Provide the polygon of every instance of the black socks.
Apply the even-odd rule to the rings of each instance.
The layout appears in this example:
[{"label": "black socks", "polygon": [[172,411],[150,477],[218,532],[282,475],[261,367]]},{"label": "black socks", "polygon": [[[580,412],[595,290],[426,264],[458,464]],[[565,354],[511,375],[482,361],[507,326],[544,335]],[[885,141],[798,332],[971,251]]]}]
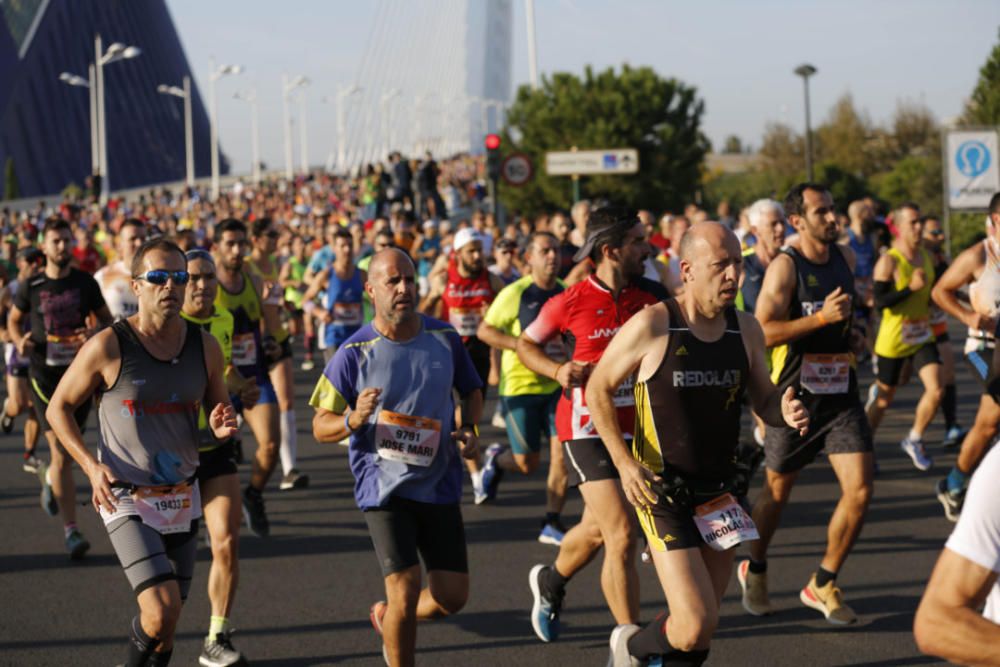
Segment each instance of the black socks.
[{"label": "black socks", "polygon": [[763,574],[767,572],[767,564],[766,560],[758,562],[751,559],[749,561],[748,568],[749,572],[756,574]]},{"label": "black socks", "polygon": [[829,571],[821,567],[819,567],[816,573],[815,577],[816,587],[821,588],[829,583],[835,581],[837,573]]},{"label": "black socks", "polygon": [[682,651],[675,648],[668,641],[666,631],[667,613],[660,614],[650,623],[630,638],[627,643],[628,650],[631,655],[642,660],[648,660],[655,656],[661,656],[663,667],[682,667],[690,665],[700,666],[706,661],[709,654],[709,650]]},{"label": "black socks", "polygon": [[126,667],[143,667],[154,653],[155,648],[159,645],[159,641],[146,635],[142,628],[138,615],[132,619],[130,627],[130,637]]}]

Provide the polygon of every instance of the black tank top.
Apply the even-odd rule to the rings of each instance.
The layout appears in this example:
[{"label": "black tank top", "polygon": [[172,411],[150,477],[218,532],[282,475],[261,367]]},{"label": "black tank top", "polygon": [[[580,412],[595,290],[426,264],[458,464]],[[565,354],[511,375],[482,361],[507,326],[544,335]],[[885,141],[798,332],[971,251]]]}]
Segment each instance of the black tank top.
[{"label": "black tank top", "polygon": [[731,307],[724,312],[726,327],[722,336],[714,342],[702,341],[693,334],[676,300],[664,301],[670,317],[669,343],[660,365],[650,378],[635,385],[636,407],[636,425],[632,454],[646,466],[659,473],[667,469],[689,480],[712,482],[727,482],[733,475],[734,454],[739,438],[742,401],[747,386],[749,363],[740,331],[736,309]]},{"label": "black tank top", "polygon": [[[857,400],[857,381],[853,355],[850,350],[850,336],[854,308],[850,308],[851,316],[842,322],[827,325],[797,340],[771,348],[772,379],[782,393],[789,385],[793,387],[814,418],[817,414],[840,411],[847,405]],[[796,290],[790,305],[789,319],[793,320],[812,315],[822,309],[825,298],[838,287],[855,299],[854,276],[840,248],[832,244],[826,264],[816,264],[806,259],[792,247],[782,250],[794,261],[796,274]],[[850,361],[847,392],[823,394],[816,394],[802,389],[800,378],[805,355],[849,355]]]}]

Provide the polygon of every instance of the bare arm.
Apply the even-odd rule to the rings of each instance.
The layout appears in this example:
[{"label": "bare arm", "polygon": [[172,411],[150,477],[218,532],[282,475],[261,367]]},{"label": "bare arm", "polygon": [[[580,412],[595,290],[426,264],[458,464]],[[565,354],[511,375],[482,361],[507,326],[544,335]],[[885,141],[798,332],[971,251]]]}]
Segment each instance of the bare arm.
[{"label": "bare arm", "polygon": [[23,322],[27,314],[20,310],[16,305],[12,305],[9,312],[7,322],[7,334],[10,341],[14,344],[18,351],[19,355],[25,356],[27,350],[26,345],[30,340],[30,331],[23,333]]},{"label": "bare arm", "polygon": [[104,305],[94,311],[94,313],[100,328],[105,328],[110,326],[113,322],[113,318],[107,305]]},{"label": "bare arm", "polygon": [[800,339],[829,324],[841,321],[850,316],[850,296],[842,293],[839,287],[826,297],[822,311],[792,320],[788,319],[792,300],[795,296],[796,274],[793,259],[784,254],[779,254],[770,264],[765,274],[756,307],[755,315],[762,327],[767,347],[772,347]]},{"label": "bare arm", "polygon": [[303,302],[311,301],[323,290],[325,289],[328,283],[328,272],[324,271],[316,274],[313,278],[303,297]]},{"label": "bare arm", "polygon": [[979,329],[984,327],[977,326],[983,323],[974,311],[970,308],[965,307],[958,297],[958,290],[975,280],[976,272],[983,266],[983,250],[981,245],[977,244],[961,253],[942,275],[934,287],[931,295],[934,302],[944,311],[969,327]]},{"label": "bare arm", "polygon": [[419,311],[433,317],[439,313],[440,300],[445,291],[447,282],[447,274],[438,274],[430,277],[430,287],[427,294],[421,301],[418,307]]},{"label": "bare arm", "polygon": [[492,348],[502,350],[516,350],[518,339],[500,329],[488,324],[484,321],[480,323],[477,332],[477,338],[486,343]]},{"label": "bare arm", "polygon": [[1000,666],[1000,626],[986,619],[977,611],[996,582],[999,574],[985,568],[946,548],[940,555],[916,614],[914,625],[915,640],[922,653],[938,656],[952,662],[964,664]]},{"label": "bare arm", "polygon": [[226,370],[224,366],[224,356],[220,344],[211,334],[198,330],[202,337],[203,352],[207,376],[206,392],[203,401],[203,408],[208,421],[209,427],[216,439],[223,440],[234,435],[237,429],[236,417],[229,399],[229,394],[227,386]]}]

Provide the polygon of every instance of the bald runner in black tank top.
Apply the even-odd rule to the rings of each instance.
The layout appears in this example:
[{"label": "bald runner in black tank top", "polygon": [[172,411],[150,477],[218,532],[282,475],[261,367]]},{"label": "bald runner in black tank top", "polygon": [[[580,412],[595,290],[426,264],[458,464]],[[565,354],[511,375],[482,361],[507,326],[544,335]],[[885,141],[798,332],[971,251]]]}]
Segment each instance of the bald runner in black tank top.
[{"label": "bald runner in black tank top", "polygon": [[665,301],[670,323],[667,349],[657,370],[645,381],[636,383],[637,427],[633,444],[633,456],[655,472],[671,471],[686,479],[709,482],[729,482],[734,472],[734,453],[739,440],[742,399],[747,387],[749,364],[735,309],[731,307],[725,311],[726,327],[721,337],[714,341],[703,341],[692,333],[676,300]]}]

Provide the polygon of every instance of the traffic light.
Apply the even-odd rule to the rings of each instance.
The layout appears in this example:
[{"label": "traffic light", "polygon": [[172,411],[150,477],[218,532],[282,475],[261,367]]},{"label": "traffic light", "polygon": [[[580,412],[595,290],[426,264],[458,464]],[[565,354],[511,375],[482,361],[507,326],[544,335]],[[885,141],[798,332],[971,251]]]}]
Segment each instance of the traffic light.
[{"label": "traffic light", "polygon": [[501,140],[500,136],[496,134],[487,134],[484,141],[486,150],[486,163],[487,175],[490,180],[495,181],[499,179],[500,175],[502,161],[500,152]]}]

